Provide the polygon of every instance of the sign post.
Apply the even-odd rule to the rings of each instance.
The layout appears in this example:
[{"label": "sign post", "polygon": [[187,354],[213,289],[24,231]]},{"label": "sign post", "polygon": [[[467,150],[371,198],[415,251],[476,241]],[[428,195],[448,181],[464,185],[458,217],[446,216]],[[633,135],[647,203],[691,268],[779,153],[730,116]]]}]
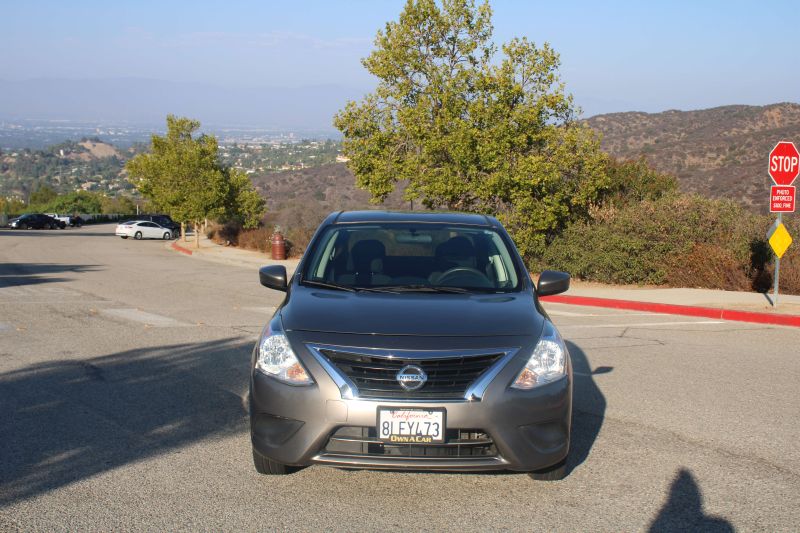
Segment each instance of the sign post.
[{"label": "sign post", "polygon": [[791,141],[780,141],[769,154],[768,172],[775,184],[770,191],[770,212],[778,212],[776,221],[767,233],[767,238],[776,256],[775,263],[773,298],[773,306],[777,309],[779,290],[780,259],[792,241],[791,237],[782,222],[782,212],[795,212],[795,188],[792,184],[800,172],[800,153]]}]

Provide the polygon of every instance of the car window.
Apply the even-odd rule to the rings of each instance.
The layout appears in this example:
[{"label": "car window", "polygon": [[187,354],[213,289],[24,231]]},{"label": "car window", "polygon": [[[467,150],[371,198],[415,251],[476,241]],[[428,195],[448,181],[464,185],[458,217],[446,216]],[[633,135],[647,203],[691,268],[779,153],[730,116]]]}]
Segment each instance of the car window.
[{"label": "car window", "polygon": [[141,226],[150,228],[154,228],[158,227],[157,225],[151,222],[143,222],[139,225]]},{"label": "car window", "polygon": [[518,270],[506,240],[496,231],[490,228],[453,225],[400,223],[370,224],[332,225],[316,240],[303,274],[303,279],[356,288],[377,288],[382,287],[428,289],[441,288],[456,288],[478,291],[501,291],[516,290],[520,287]]}]

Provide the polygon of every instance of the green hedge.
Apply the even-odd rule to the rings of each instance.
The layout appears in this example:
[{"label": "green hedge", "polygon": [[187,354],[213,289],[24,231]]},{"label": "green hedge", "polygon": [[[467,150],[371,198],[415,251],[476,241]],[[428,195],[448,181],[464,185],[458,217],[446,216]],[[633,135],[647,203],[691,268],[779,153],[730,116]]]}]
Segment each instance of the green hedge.
[{"label": "green hedge", "polygon": [[733,201],[707,199],[699,196],[672,193],[653,200],[646,200],[620,206],[608,205],[595,211],[591,220],[576,223],[568,227],[551,242],[535,268],[553,268],[567,271],[577,278],[608,283],[645,284],[703,287],[736,290],[763,289],[771,279],[766,275],[771,257],[763,236],[771,221],[770,217],[755,215]]}]

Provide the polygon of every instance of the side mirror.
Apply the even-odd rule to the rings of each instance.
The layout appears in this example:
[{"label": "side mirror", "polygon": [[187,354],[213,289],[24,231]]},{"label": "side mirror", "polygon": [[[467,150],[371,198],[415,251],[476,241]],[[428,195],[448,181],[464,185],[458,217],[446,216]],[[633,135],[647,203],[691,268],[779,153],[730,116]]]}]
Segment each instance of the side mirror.
[{"label": "side mirror", "polygon": [[281,265],[272,265],[268,266],[262,267],[259,270],[259,279],[261,284],[266,287],[272,289],[285,292],[287,291],[287,274],[285,266]]},{"label": "side mirror", "polygon": [[567,291],[570,285],[570,274],[564,272],[548,270],[544,270],[540,275],[537,288],[537,294],[540,296],[545,296],[558,294]]}]

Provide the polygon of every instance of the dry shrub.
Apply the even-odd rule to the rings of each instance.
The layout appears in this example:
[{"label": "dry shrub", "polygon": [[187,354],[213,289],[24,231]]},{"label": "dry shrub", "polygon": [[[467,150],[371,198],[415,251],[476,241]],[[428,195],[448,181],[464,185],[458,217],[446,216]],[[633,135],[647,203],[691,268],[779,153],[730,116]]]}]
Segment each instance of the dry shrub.
[{"label": "dry shrub", "polygon": [[[791,255],[787,253],[781,261],[780,270],[780,292],[790,294],[800,295],[800,253],[795,253]],[[797,246],[798,242],[792,245]]]},{"label": "dry shrub", "polygon": [[260,227],[262,228],[243,230],[239,232],[238,239],[238,246],[242,248],[259,251],[265,253],[269,253],[271,248],[271,242],[272,230],[265,227]]},{"label": "dry shrub", "polygon": [[668,285],[679,287],[718,289],[736,291],[751,291],[752,281],[745,270],[744,266],[731,250],[715,244],[703,243],[694,243],[689,251],[671,258],[665,281]]},{"label": "dry shrub", "polygon": [[237,223],[233,222],[228,222],[224,224],[216,224],[208,228],[206,233],[207,237],[217,244],[238,246],[238,239],[239,235],[242,230],[241,226]]},{"label": "dry shrub", "polygon": [[[593,220],[574,223],[555,238],[542,257],[532,264],[533,271],[551,268],[568,271],[577,278],[607,283],[648,284],[746,291],[766,291],[771,289],[774,257],[763,235],[775,219],[771,216],[756,215],[732,201],[714,200],[692,195],[674,195],[622,207],[610,206],[592,211]],[[800,295],[800,221],[784,219],[784,223],[796,240],[781,262],[781,293]]]}]

